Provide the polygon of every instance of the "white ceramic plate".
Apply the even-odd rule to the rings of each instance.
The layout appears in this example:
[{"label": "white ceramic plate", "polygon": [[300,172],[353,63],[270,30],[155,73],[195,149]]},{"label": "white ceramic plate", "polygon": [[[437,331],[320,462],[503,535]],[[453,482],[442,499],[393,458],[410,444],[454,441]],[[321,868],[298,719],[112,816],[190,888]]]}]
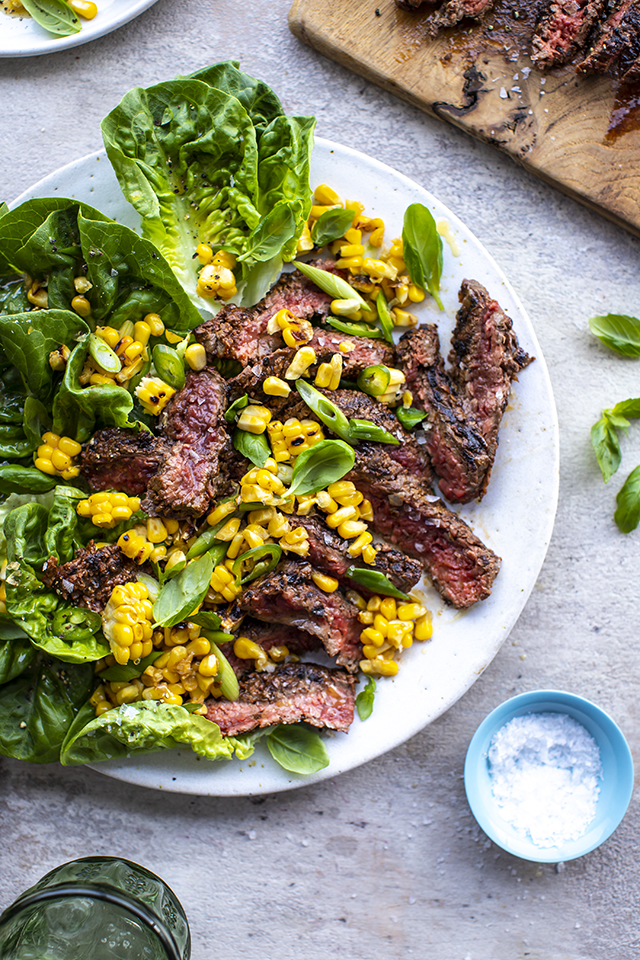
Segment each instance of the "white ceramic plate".
[{"label": "white ceramic plate", "polygon": [[[309,778],[287,773],[274,762],[261,742],[250,761],[204,761],[185,750],[152,754],[122,762],[103,762],[94,767],[112,777],[148,787],[202,795],[248,795],[285,790],[333,777],[398,746],[447,710],[474,682],[499,650],[527,601],[546,554],[556,509],[558,486],[558,426],[549,377],[533,328],[514,292],[493,259],[457,217],[422,187],[385,165],[345,147],[319,139],[314,150],[311,184],[329,183],[342,197],[363,201],[367,214],[384,218],[387,239],[401,234],[404,210],[411,202],[425,202],[437,220],[447,219],[458,254],[445,242],[442,297],[446,310],[443,315],[429,299],[416,310],[422,321],[439,323],[445,356],[458,302],[457,293],[464,277],[481,281],[512,319],[521,345],[537,358],[516,383],[502,424],[499,448],[488,492],[482,502],[457,509],[483,541],[504,559],[491,597],[464,613],[445,606],[432,588],[428,589],[429,604],[434,613],[433,641],[415,645],[404,654],[397,678],[380,680],[373,713],[365,723],[356,718],[349,733],[329,737],[330,766]],[[134,228],[140,221],[124,199],[104,152],[81,159],[46,178],[14,202],[54,195],[81,199]]]},{"label": "white ceramic plate", "polygon": [[158,0],[96,0],[99,12],[93,20],[86,20],[81,17],[82,31],[67,37],[55,36],[44,29],[29,16],[19,17],[0,14],[0,57],[14,57],[33,56],[56,52],[81,45],[110,33],[139,15]]}]

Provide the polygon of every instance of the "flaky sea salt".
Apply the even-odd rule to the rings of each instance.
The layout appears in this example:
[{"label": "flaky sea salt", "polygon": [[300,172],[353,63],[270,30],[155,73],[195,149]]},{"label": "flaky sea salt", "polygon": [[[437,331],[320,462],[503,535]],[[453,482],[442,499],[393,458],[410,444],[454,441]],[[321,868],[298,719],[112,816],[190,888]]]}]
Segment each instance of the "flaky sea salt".
[{"label": "flaky sea salt", "polygon": [[585,728],[569,715],[556,713],[536,713],[513,718],[494,735],[488,753],[492,794],[501,810],[502,816],[522,836],[529,836],[536,846],[545,847],[557,846],[582,836],[595,816],[602,768],[598,745]]}]

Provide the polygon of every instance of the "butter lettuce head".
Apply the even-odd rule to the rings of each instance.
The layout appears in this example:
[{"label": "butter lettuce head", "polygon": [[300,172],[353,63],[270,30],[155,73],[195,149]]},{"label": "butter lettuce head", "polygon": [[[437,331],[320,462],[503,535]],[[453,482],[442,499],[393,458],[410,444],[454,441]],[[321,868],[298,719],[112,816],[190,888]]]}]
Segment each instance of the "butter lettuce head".
[{"label": "butter lettuce head", "polygon": [[242,303],[254,302],[264,294],[285,262],[292,259],[311,206],[309,170],[315,120],[310,117],[286,117],[278,100],[268,86],[242,73],[234,62],[221,63],[188,76],[146,88],[133,88],[101,124],[106,149],[123,191],[142,218],[142,234],[158,247],[194,303],[209,310],[212,304],[196,295],[198,261],[193,256],[199,241],[232,252],[240,262],[235,275],[241,283]]}]

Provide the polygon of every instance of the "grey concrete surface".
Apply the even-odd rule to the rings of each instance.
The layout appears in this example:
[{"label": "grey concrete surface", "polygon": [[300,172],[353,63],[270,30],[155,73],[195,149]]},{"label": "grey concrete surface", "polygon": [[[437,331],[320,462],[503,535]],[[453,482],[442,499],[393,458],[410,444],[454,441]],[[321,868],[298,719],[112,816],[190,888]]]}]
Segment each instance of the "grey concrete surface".
[{"label": "grey concrete surface", "polygon": [[604,487],[590,448],[588,430],[602,408],[639,393],[640,363],[614,357],[588,334],[587,318],[595,313],[640,311],[638,241],[526,173],[492,149],[398,101],[296,42],[286,28],[287,0],[162,1],[114,35],[60,55],[0,62],[0,197],[12,198],[44,174],[101,146],[99,121],[127,90],[232,56],[273,86],[289,111],[316,114],[319,134],[351,145],[388,163],[427,186],[465,220],[510,277],[534,323],[551,372],[561,428],[561,489],[555,532],[539,581],[508,642],[468,694],[447,714],[396,751],[335,780],[287,794],[256,799],[222,800],[164,795],[114,782],[91,770],[32,767],[0,758],[0,907],[58,862],[92,853],[121,854],[145,864],[169,881],[185,905],[192,926],[195,960],[223,957],[325,960],[329,957],[434,960],[627,960],[638,953],[640,811],[637,796],[615,835],[591,855],[557,868],[520,861],[498,850],[478,829],[466,803],[461,775],[466,747],[477,725],[494,706],[514,693],[542,687],[563,688],[595,700],[615,716],[640,759],[638,637],[640,532],[623,537],[612,522],[615,495],[627,473],[640,461],[640,426],[632,425],[620,474]]}]

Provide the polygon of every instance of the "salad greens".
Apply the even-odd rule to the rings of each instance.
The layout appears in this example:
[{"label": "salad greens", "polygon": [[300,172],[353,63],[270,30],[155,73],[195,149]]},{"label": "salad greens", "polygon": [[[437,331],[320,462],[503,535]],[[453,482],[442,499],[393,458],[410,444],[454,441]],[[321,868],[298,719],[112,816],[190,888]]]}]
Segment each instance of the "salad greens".
[{"label": "salad greens", "polygon": [[341,479],[352,469],[355,461],[355,455],[353,449],[346,443],[340,440],[329,440],[321,441],[299,455],[296,460],[288,493],[289,496],[310,494],[325,488],[330,484]]},{"label": "salad greens", "polygon": [[357,694],[355,702],[357,712],[361,721],[364,721],[370,717],[373,710],[376,687],[376,683],[373,677],[369,677],[366,686]]},{"label": "salad greens", "polygon": [[102,123],[104,144],[124,194],[142,217],[142,232],[162,253],[194,303],[209,310],[211,304],[196,295],[196,267],[192,258],[197,244],[204,241],[215,250],[223,248],[236,256],[242,272],[243,303],[254,303],[264,295],[286,261],[292,260],[311,207],[309,169],[315,119],[308,117],[286,117],[276,96],[267,85],[239,71],[237,62],[227,61],[193,74],[147,88],[133,88]]},{"label": "salad greens", "polygon": [[37,23],[51,33],[58,36],[68,36],[81,32],[81,22],[71,6],[64,0],[21,0],[22,4],[26,10]]},{"label": "salad greens", "polygon": [[267,748],[275,760],[285,769],[291,772],[306,775],[313,774],[329,765],[329,756],[324,742],[316,731],[312,731],[305,726],[298,724],[293,726],[279,725],[270,730],[266,737]]},{"label": "salad greens", "polygon": [[440,310],[444,309],[439,293],[443,264],[443,250],[442,239],[438,233],[435,221],[429,210],[422,203],[413,203],[405,210],[403,230],[403,256],[412,282],[418,286],[429,291],[434,298]]},{"label": "salad greens", "polygon": [[311,231],[311,237],[313,242],[316,247],[321,247],[335,240],[342,238],[348,229],[352,226],[354,215],[352,210],[338,207],[324,211],[315,223]]}]

